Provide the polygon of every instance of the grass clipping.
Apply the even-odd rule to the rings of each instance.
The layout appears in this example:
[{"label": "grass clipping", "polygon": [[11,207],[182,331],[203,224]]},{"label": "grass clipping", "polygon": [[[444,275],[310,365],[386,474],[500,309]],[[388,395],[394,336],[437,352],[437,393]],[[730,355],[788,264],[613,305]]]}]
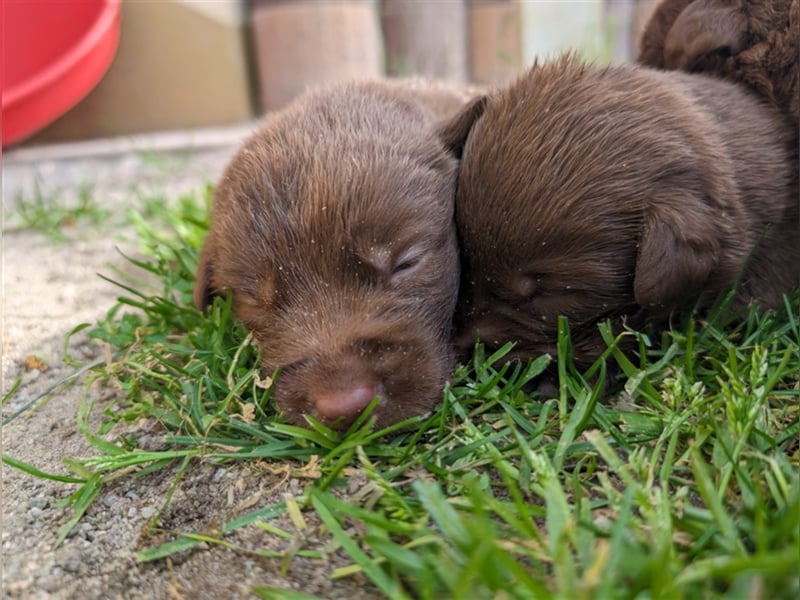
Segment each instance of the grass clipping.
[{"label": "grass clipping", "polygon": [[[158,287],[114,277],[124,293],[105,319],[90,328],[90,336],[109,345],[109,357],[90,366],[91,379],[111,382],[121,390],[118,402],[103,407],[103,426],[93,431],[88,422],[96,407],[86,400],[77,422],[97,453],[93,458],[65,461],[75,477],[48,475],[6,456],[3,460],[38,477],[50,477],[77,487],[71,498],[75,516],[62,530],[61,542],[108,480],[179,463],[178,478],[195,458],[222,463],[252,461],[304,471],[308,484],[302,493],[225,522],[214,536],[192,532],[169,533],[167,541],[138,553],[141,561],[159,560],[205,541],[281,562],[286,570],[297,557],[320,558],[326,552],[345,553],[352,565],[332,572],[332,578],[362,574],[388,598],[800,598],[800,480],[798,476],[800,391],[798,342],[800,295],[789,296],[781,310],[751,314],[723,326],[719,310],[703,320],[691,319],[655,340],[640,332],[624,332],[639,342],[638,364],[617,350],[617,340],[607,326],[600,326],[609,348],[588,372],[578,372],[571,361],[568,323],[561,321],[558,357],[503,365],[504,349],[489,357],[478,346],[472,362],[458,367],[435,413],[375,432],[367,415],[343,435],[314,422],[308,430],[284,424],[270,401],[273,374],[258,371],[258,351],[244,329],[234,321],[229,301],[218,298],[206,317],[191,307],[191,293],[199,248],[207,226],[207,203],[189,196],[168,212],[131,213],[147,260],[131,260]],[[254,527],[288,542],[284,552],[235,547],[225,535],[240,527]],[[117,433],[125,423],[155,420],[164,433],[163,447],[143,449],[135,435]],[[560,380],[556,398],[527,393],[527,387],[553,360]],[[312,511],[325,526],[326,546],[306,547],[304,515]],[[272,586],[252,590],[263,598],[311,597]],[[280,529],[269,521],[287,515],[295,530]],[[616,390],[611,401],[600,397],[602,389]],[[361,478],[356,492],[347,491],[352,478]]]}]

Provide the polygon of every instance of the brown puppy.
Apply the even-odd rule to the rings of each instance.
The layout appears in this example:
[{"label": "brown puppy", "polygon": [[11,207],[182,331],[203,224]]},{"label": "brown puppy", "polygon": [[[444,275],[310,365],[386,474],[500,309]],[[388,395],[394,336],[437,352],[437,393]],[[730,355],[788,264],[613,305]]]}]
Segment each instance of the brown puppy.
[{"label": "brown puppy", "polygon": [[652,67],[711,73],[749,86],[792,118],[795,129],[800,120],[800,0],[662,0],[648,23],[642,36],[638,62]]},{"label": "brown puppy", "polygon": [[211,228],[202,252],[195,290],[195,304],[203,309],[215,294],[232,291],[235,315],[250,329],[261,346],[265,370],[281,369],[273,398],[290,421],[304,425],[304,414],[341,428],[352,422],[377,395],[381,399],[374,413],[380,427],[428,410],[438,402],[452,369],[451,324],[457,291],[459,269],[453,208],[456,162],[435,134],[433,124],[455,113],[469,97],[466,92],[418,83],[373,82],[334,86],[305,95],[284,110],[269,117],[233,158],[215,190]]},{"label": "brown puppy", "polygon": [[744,275],[737,303],[755,300],[772,307],[800,281],[796,165],[786,149],[787,125],[779,113],[745,88],[713,77],[650,70],[632,65],[606,68],[584,65],[570,57],[534,67],[507,88],[474,101],[440,131],[444,140],[461,157],[456,200],[456,217],[462,253],[462,287],[457,317],[460,345],[467,351],[476,331],[490,348],[517,341],[516,356],[524,358],[555,351],[558,315],[570,318],[576,362],[586,366],[605,348],[596,327],[604,318],[634,326],[666,320],[673,311],[709,303]]}]

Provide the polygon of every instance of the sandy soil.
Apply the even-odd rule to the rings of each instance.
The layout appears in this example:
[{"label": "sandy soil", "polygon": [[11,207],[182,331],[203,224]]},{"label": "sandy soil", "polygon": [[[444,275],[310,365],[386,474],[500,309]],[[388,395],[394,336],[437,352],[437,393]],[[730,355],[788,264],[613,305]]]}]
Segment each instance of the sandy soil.
[{"label": "sandy soil", "polygon": [[[2,453],[52,473],[69,474],[63,459],[94,454],[77,428],[75,415],[86,391],[79,384],[43,397],[46,391],[76,370],[63,362],[64,335],[81,322],[93,322],[113,305],[117,290],[96,275],[111,272],[111,265],[126,266],[114,247],[135,251],[129,235],[111,220],[106,227],[71,230],[69,242],[55,242],[37,232],[18,227],[16,201],[33,193],[36,180],[45,194],[59,189],[69,203],[82,183],[93,183],[95,196],[117,212],[144,194],[161,189],[168,199],[216,178],[236,144],[248,128],[238,128],[199,138],[183,136],[19,151],[3,156],[2,319],[2,394],[20,378],[20,388],[2,407],[3,420],[20,413],[2,427]],[[59,530],[72,516],[72,509],[59,504],[75,487],[38,478],[2,465],[2,589],[4,598],[250,598],[252,585],[274,585],[330,598],[381,598],[364,580],[330,581],[329,572],[347,562],[333,555],[325,560],[294,559],[284,574],[280,561],[253,554],[203,545],[167,560],[143,564],[136,561],[135,552],[160,541],[148,536],[147,525],[162,507],[176,471],[168,468],[145,477],[125,477],[107,484],[64,544],[52,549]],[[160,522],[166,529],[189,532],[212,531],[221,523],[302,491],[305,481],[244,466],[223,466],[197,463],[184,475]],[[282,548],[290,543],[274,539],[251,525],[225,538],[243,549]],[[72,358],[88,362],[99,355],[100,349],[79,334],[68,344]],[[87,392],[101,405],[115,392],[96,384]],[[310,515],[306,547],[314,548],[317,524]],[[295,528],[285,517],[274,523],[291,532]],[[148,435],[151,424],[139,423],[140,434]]]}]

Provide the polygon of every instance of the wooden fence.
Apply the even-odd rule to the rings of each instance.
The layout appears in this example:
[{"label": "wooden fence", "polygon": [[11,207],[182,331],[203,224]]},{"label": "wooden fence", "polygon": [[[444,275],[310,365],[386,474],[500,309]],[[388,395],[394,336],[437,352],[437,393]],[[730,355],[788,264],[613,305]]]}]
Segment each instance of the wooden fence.
[{"label": "wooden fence", "polygon": [[633,59],[639,34],[656,0],[258,0],[254,0],[252,18],[255,55],[262,110],[278,109],[310,84],[355,77],[418,75],[487,84],[504,82],[537,57],[546,57],[567,49],[575,49],[588,58],[604,61],[622,61]]}]

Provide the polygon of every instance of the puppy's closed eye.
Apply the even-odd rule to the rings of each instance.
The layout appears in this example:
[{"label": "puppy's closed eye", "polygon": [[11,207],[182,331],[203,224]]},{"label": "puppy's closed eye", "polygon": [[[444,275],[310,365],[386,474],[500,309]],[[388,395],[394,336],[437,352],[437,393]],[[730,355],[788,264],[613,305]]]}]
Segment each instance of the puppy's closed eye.
[{"label": "puppy's closed eye", "polygon": [[416,247],[412,247],[399,254],[394,260],[391,276],[392,283],[398,283],[411,276],[415,273],[423,262],[424,252],[421,248]]},{"label": "puppy's closed eye", "polygon": [[359,263],[368,265],[371,269],[382,281],[392,284],[398,284],[417,272],[424,259],[424,249],[418,246],[413,246],[400,252],[393,251],[389,246],[374,246],[360,256]]}]

